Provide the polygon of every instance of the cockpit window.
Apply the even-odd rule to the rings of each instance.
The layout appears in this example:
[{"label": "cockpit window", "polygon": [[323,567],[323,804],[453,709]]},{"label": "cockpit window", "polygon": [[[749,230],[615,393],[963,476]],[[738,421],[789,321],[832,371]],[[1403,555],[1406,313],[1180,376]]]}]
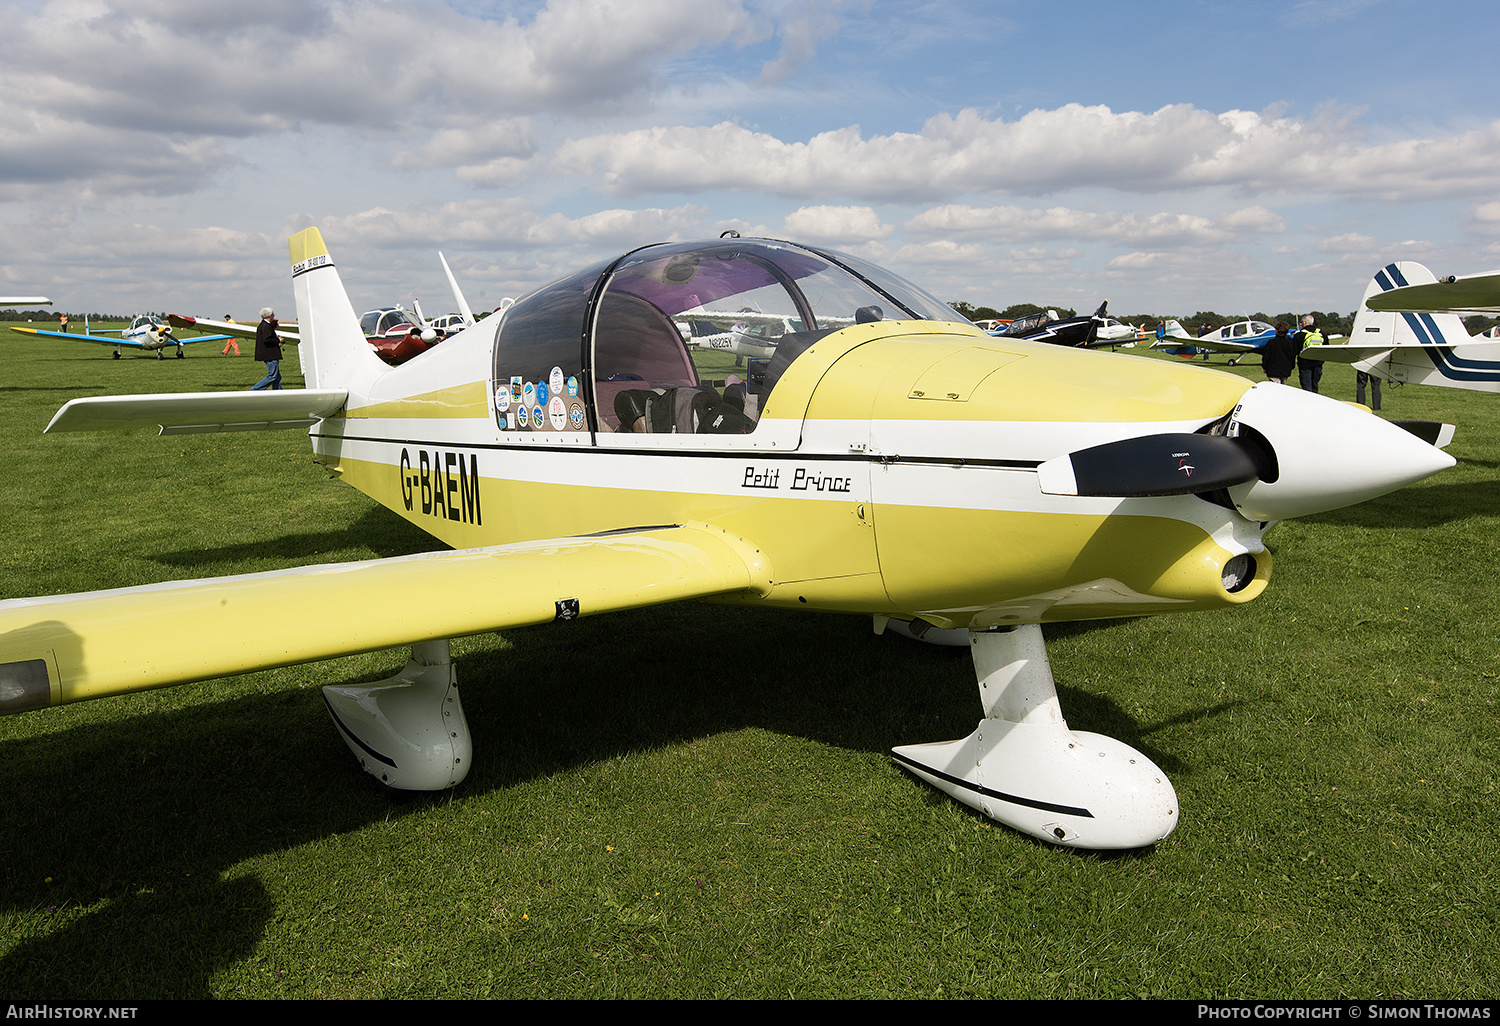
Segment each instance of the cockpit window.
[{"label": "cockpit window", "polygon": [[504,430],[550,433],[594,429],[602,433],[746,434],[755,431],[767,401],[788,366],[822,336],[853,324],[890,319],[934,319],[967,322],[945,305],[904,280],[856,258],[765,240],[728,240],[651,246],[553,283],[517,301],[505,314],[496,334],[493,384],[497,421]]},{"label": "cockpit window", "polygon": [[788,245],[763,241],[727,240],[721,242],[653,246],[622,259],[608,280],[594,328],[594,383],[600,431],[648,433],[742,434],[752,432],[782,371],[815,341],[830,332],[860,322],[913,315],[880,291],[820,254]]},{"label": "cockpit window", "polygon": [[970,323],[963,316],[949,306],[909,281],[877,265],[851,255],[829,250],[816,250],[839,264],[889,296],[909,312],[908,316],[918,319]]},{"label": "cockpit window", "polygon": [[497,424],[505,431],[556,432],[587,431],[588,421],[582,389],[584,325],[589,302],[605,264],[600,264],[552,283],[520,299],[506,310],[497,331],[494,353],[493,395]]}]

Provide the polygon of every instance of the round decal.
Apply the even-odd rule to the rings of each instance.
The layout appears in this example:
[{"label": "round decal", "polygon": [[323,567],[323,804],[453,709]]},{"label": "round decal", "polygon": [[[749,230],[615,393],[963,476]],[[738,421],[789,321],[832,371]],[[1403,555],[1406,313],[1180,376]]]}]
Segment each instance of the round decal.
[{"label": "round decal", "polygon": [[544,411],[540,405],[537,405],[532,408],[531,415],[531,425],[534,430],[541,430],[544,426]]},{"label": "round decal", "polygon": [[549,386],[552,395],[560,395],[564,387],[564,376],[560,367],[554,366],[551,370],[549,376]]},{"label": "round decal", "polygon": [[574,401],[568,404],[567,415],[569,428],[580,431],[586,429],[586,418],[582,402]]},{"label": "round decal", "polygon": [[566,393],[569,398],[577,398],[579,387],[578,378],[575,376],[569,376],[566,382]]},{"label": "round decal", "polygon": [[561,396],[554,395],[551,399],[548,406],[548,414],[553,431],[563,431],[567,429],[568,423],[567,408]]},{"label": "round decal", "polygon": [[523,397],[524,405],[531,406],[535,404],[536,400],[536,386],[528,380],[524,385]]},{"label": "round decal", "polygon": [[500,384],[495,391],[495,396],[496,408],[500,411],[505,411],[509,409],[511,402],[511,396],[509,387],[505,384]]}]

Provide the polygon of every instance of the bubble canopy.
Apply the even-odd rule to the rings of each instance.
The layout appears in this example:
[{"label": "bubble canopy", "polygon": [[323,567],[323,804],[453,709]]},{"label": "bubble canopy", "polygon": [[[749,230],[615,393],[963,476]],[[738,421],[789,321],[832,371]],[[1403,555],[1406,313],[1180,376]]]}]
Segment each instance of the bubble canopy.
[{"label": "bubble canopy", "polygon": [[775,241],[734,239],[649,246],[551,283],[517,301],[505,314],[495,338],[493,383],[497,421],[502,430],[550,434],[563,431],[744,434],[753,432],[766,399],[787,366],[819,337],[856,323],[893,319],[966,321],[948,306],[902,278],[857,257]]}]

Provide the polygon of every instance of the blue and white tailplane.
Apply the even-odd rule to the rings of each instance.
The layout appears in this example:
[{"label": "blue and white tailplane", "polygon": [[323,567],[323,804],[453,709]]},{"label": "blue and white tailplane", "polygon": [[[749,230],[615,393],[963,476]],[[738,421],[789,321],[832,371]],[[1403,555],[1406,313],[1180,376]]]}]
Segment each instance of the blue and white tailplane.
[{"label": "blue and white tailplane", "polygon": [[367,393],[371,383],[388,369],[365,339],[358,319],[318,229],[309,228],[290,237],[289,246],[300,339],[299,350],[307,388],[342,388],[354,393]]},{"label": "blue and white tailplane", "polygon": [[1434,385],[1484,391],[1500,391],[1500,343],[1471,337],[1456,313],[1379,312],[1367,308],[1370,297],[1404,286],[1431,284],[1438,279],[1421,263],[1402,261],[1389,264],[1374,274],[1367,287],[1347,345],[1352,349],[1366,350],[1360,359],[1348,361],[1357,369],[1394,382]]}]

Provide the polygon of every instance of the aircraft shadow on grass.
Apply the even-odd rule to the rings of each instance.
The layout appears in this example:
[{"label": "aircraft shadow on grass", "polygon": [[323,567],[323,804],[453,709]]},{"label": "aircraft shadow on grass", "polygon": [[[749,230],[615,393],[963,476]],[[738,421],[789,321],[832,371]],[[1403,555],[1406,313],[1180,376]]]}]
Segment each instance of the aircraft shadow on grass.
[{"label": "aircraft shadow on grass", "polygon": [[[478,736],[495,739],[477,748],[470,775],[458,791],[397,798],[349,765],[343,744],[330,731],[318,688],[295,686],[163,713],[151,710],[6,743],[0,778],[13,798],[0,813],[9,844],[0,881],[0,907],[27,910],[54,904],[71,921],[55,932],[18,942],[0,960],[0,991],[26,997],[204,998],[216,972],[249,956],[277,911],[275,898],[253,873],[223,880],[225,872],[249,859],[425,810],[434,804],[497,791],[622,755],[752,727],[872,755],[884,764],[890,747],[915,729],[962,737],[979,713],[966,682],[972,671],[967,650],[938,648],[871,634],[868,617],[809,617],[791,612],[684,603],[569,623],[506,631],[507,648],[456,656],[466,712]],[[1142,742],[1156,727],[1142,727],[1108,697],[1061,686],[1075,729],[1110,729],[1171,770],[1182,766]],[[212,797],[208,808],[183,803],[184,790]],[[378,681],[384,670],[336,683]],[[1184,714],[1189,718],[1218,715],[1227,706]],[[98,703],[101,715],[122,707]]]},{"label": "aircraft shadow on grass", "polygon": [[[443,548],[429,536],[413,525],[382,508],[373,508],[349,525],[322,531],[294,533],[246,542],[160,552],[148,557],[161,564],[188,569],[226,560],[241,561],[269,557],[307,562],[319,555],[348,548],[356,542],[381,558],[431,551]],[[343,483],[330,480],[327,485],[343,488]]]}]

